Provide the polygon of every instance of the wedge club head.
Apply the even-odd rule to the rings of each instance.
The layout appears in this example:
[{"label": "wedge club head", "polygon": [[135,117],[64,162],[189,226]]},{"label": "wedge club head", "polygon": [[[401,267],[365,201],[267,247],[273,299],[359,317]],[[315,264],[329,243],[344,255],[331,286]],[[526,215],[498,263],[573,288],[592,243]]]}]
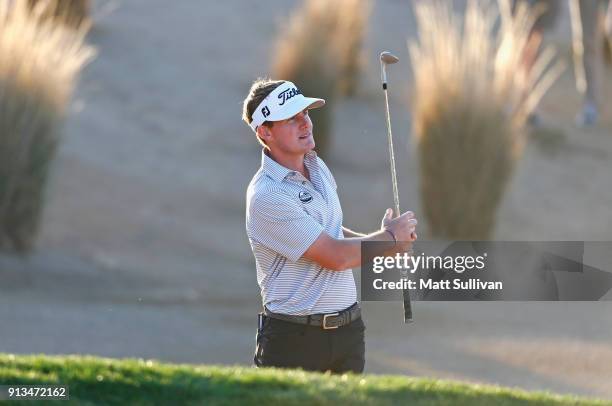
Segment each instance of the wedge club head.
[{"label": "wedge club head", "polygon": [[387,86],[387,81],[386,66],[390,64],[394,64],[398,62],[399,58],[387,51],[385,51],[380,54],[381,70],[381,78],[383,90],[386,90]]}]

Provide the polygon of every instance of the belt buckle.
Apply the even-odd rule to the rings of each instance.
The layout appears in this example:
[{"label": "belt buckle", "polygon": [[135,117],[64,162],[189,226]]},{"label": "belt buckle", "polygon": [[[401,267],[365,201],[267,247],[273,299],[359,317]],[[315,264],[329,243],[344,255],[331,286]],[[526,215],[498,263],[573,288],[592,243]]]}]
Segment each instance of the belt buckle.
[{"label": "belt buckle", "polygon": [[336,329],[340,326],[334,326],[328,327],[326,323],[328,317],[337,316],[339,315],[339,312],[335,312],[337,313],[325,314],[323,317],[323,319],[322,328],[326,330],[331,329]]}]

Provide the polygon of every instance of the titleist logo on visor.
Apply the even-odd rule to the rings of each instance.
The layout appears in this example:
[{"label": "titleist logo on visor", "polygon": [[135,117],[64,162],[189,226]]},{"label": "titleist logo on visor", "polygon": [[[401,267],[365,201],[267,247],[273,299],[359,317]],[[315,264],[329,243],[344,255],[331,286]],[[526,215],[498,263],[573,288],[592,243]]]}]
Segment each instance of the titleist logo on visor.
[{"label": "titleist logo on visor", "polygon": [[278,99],[282,100],[283,101],[279,103],[279,107],[280,106],[284,105],[286,101],[297,95],[301,94],[300,90],[296,88],[291,88],[285,90],[278,95]]}]

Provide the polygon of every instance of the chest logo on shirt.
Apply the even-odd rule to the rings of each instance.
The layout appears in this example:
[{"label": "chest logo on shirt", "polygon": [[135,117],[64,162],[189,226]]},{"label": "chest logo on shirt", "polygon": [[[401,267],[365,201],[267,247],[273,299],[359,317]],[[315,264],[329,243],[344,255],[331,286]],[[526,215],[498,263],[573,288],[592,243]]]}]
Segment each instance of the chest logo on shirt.
[{"label": "chest logo on shirt", "polygon": [[302,201],[304,203],[308,203],[308,202],[312,201],[313,197],[312,196],[309,192],[305,191],[301,191],[298,196],[301,202]]}]

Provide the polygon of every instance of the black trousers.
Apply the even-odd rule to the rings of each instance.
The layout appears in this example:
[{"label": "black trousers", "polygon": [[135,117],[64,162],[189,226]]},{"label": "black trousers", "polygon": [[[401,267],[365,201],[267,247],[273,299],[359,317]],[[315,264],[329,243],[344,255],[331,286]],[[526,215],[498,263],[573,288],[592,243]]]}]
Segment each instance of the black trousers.
[{"label": "black trousers", "polygon": [[257,343],[254,358],[254,364],[259,367],[300,368],[311,371],[342,373],[347,372],[362,373],[365,365],[365,344],[364,337],[365,327],[361,318],[336,329],[325,330],[320,327],[299,324],[271,318],[264,316],[261,330],[258,330],[256,339]]}]

